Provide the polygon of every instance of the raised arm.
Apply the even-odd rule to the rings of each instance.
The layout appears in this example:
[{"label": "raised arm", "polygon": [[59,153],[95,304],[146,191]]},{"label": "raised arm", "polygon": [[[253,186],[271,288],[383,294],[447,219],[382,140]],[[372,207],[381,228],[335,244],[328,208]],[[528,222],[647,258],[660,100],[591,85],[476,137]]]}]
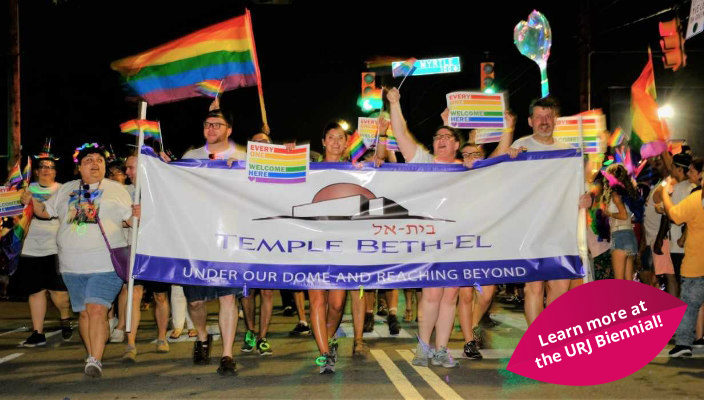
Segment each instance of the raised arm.
[{"label": "raised arm", "polygon": [[516,119],[516,115],[511,112],[507,110],[505,113],[506,127],[504,130],[496,148],[489,157],[490,158],[502,155],[508,153],[511,145],[513,142],[514,132]]},{"label": "raised arm", "polygon": [[393,88],[388,91],[387,95],[390,105],[390,111],[391,127],[395,136],[401,152],[407,162],[415,157],[418,146],[418,144],[407,128],[406,122],[403,116],[400,104],[400,94],[397,88]]}]

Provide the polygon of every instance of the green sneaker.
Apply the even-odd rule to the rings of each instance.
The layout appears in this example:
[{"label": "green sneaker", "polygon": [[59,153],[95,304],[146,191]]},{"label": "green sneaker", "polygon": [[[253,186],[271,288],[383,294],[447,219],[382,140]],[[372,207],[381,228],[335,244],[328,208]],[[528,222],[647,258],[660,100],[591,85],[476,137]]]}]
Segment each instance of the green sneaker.
[{"label": "green sneaker", "polygon": [[256,347],[258,351],[261,356],[265,356],[272,355],[271,345],[269,343],[266,338],[260,338],[256,343]]},{"label": "green sneaker", "polygon": [[252,351],[255,347],[257,343],[256,337],[253,331],[252,330],[248,330],[245,335],[244,342],[241,348],[241,351],[248,353]]}]

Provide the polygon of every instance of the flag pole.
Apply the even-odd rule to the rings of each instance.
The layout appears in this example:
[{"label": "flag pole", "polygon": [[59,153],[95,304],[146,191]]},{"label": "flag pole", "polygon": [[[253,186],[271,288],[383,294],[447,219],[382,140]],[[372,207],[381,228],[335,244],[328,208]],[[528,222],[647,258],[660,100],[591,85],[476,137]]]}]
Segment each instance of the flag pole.
[{"label": "flag pole", "polygon": [[[132,308],[134,282],[133,273],[136,251],[139,219],[136,217],[132,217],[131,226],[131,233],[130,254],[128,274],[128,286],[127,311],[126,318],[126,331],[131,332],[131,325],[133,306]],[[139,175],[141,154],[141,149],[144,144],[144,128],[142,124],[138,124],[139,130],[137,152],[137,164],[136,162],[137,175]],[[135,187],[133,204],[139,205],[141,197],[140,195],[141,189],[139,178],[134,183]],[[147,103],[143,100],[139,102],[139,114],[138,119],[142,120],[146,119],[146,115]]]},{"label": "flag pole", "polygon": [[[578,249],[585,271],[585,275],[583,279],[583,283],[587,283],[593,280],[593,270],[589,258],[586,237],[587,233],[586,214],[586,209],[580,207],[578,215]],[[580,149],[582,160],[582,162],[579,169],[578,176],[581,182],[581,193],[586,193],[586,185],[584,173],[584,160],[585,150],[583,134],[583,118],[580,114],[578,118],[578,125]]]},{"label": "flag pole", "polygon": [[249,9],[245,9],[246,28],[252,53],[252,60],[254,65],[257,83],[258,92],[264,133],[269,134],[270,130],[267,119],[263,94],[262,84],[255,43],[254,39],[250,12]]}]

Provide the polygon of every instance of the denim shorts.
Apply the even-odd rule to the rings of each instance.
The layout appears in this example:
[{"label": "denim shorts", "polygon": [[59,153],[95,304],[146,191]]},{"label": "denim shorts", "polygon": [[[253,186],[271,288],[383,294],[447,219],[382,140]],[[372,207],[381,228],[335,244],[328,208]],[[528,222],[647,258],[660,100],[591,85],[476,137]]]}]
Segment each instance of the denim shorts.
[{"label": "denim shorts", "polygon": [[241,298],[243,293],[242,288],[204,286],[183,285],[183,291],[188,302],[199,301],[204,300],[204,301],[217,299],[217,298],[229,295],[233,295],[237,298]]},{"label": "denim shorts", "polygon": [[628,255],[632,255],[634,256],[638,254],[638,247],[637,242],[634,231],[629,229],[616,231],[611,233],[611,250],[621,250],[625,251]]},{"label": "denim shorts", "polygon": [[68,289],[71,304],[74,312],[84,311],[86,308],[86,304],[99,304],[109,308],[121,289],[123,282],[113,270],[112,272],[83,274],[67,273],[62,273],[63,279]]}]

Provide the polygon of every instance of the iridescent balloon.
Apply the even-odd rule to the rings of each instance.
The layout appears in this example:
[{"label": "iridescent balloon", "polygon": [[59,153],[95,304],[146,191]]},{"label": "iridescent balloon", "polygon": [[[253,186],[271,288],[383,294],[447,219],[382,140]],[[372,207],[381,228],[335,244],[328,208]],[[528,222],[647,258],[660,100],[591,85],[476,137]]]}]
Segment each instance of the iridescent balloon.
[{"label": "iridescent balloon", "polygon": [[533,10],[528,18],[528,22],[522,21],[517,24],[514,29],[514,42],[520,53],[537,63],[540,69],[541,75],[541,81],[542,97],[549,95],[549,88],[547,74],[547,63],[550,53],[550,49],[552,42],[552,32],[548,21],[539,11]]}]

